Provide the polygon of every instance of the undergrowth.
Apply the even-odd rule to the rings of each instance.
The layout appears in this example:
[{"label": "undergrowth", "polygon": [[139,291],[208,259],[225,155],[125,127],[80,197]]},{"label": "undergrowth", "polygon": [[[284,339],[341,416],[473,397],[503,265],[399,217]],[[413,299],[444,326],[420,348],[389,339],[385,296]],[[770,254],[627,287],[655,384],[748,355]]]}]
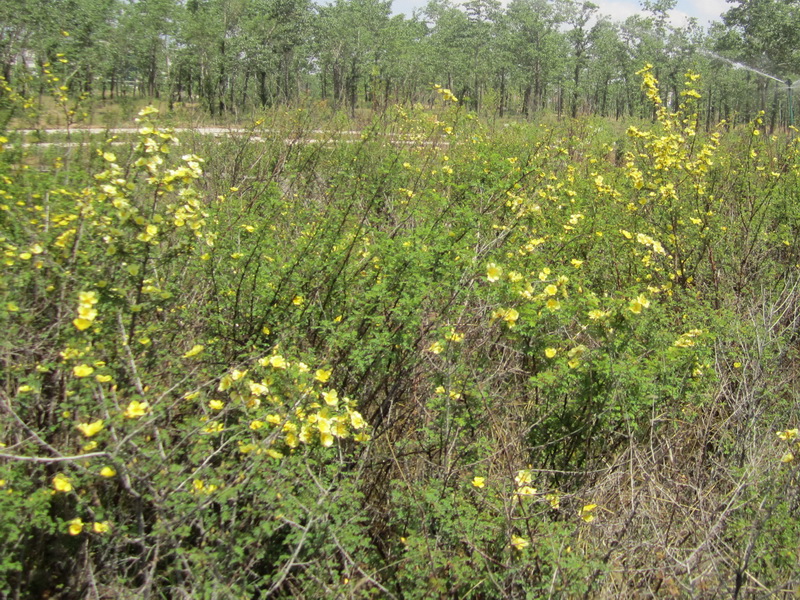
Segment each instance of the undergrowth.
[{"label": "undergrowth", "polygon": [[[139,112],[136,140],[91,137],[71,146],[25,144],[9,130],[0,159],[2,375],[0,397],[0,592],[8,597],[286,597],[491,598],[754,595],[794,591],[797,583],[797,514],[795,334],[798,323],[798,148],[792,136],[765,136],[760,117],[745,129],[698,132],[696,77],[689,73],[677,113],[662,107],[649,67],[640,72],[656,119],[628,130],[624,139],[599,120],[488,129],[443,88],[434,111],[396,107],[354,135],[304,108],[266,115],[235,136],[213,138],[164,127],[154,107]],[[3,110],[32,111],[30,103],[7,87]],[[57,97],[68,119],[82,100]]]}]

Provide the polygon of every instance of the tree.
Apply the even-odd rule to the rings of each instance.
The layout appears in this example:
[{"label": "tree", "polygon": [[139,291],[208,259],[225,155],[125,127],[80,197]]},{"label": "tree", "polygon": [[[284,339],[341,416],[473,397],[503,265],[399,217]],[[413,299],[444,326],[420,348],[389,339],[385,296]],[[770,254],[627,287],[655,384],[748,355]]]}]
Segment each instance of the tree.
[{"label": "tree", "polygon": [[567,23],[572,26],[567,36],[572,46],[573,54],[571,106],[571,116],[576,119],[578,111],[578,101],[580,88],[581,76],[586,66],[588,59],[588,53],[596,33],[596,25],[589,29],[588,24],[595,15],[599,7],[591,2],[585,1],[579,5],[575,3],[567,4]]},{"label": "tree", "polygon": [[730,30],[729,34],[720,40],[719,50],[736,51],[738,58],[756,66],[783,75],[800,72],[800,0],[731,0],[737,5],[727,11],[723,16],[723,21]]},{"label": "tree", "polygon": [[333,5],[317,6],[317,15],[314,22],[315,39],[314,43],[321,68],[323,95],[327,95],[327,78],[331,75],[334,106],[339,107],[343,102],[349,106],[351,115],[355,115],[359,82],[368,75],[375,72],[374,65],[380,65],[384,58],[381,48],[382,38],[390,33],[391,0],[337,0]]},{"label": "tree", "polygon": [[527,116],[544,107],[547,88],[554,78],[554,74],[564,68],[564,60],[567,54],[564,37],[559,31],[562,17],[553,3],[546,0],[512,0],[507,11],[507,18],[509,25],[509,34],[515,59],[515,64],[522,87],[521,112]]}]

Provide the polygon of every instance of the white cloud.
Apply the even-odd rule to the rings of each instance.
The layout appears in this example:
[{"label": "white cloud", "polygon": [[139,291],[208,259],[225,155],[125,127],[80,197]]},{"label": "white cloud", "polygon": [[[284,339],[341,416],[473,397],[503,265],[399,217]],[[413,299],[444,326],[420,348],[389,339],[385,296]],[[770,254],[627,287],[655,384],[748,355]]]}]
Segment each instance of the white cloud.
[{"label": "white cloud", "polygon": [[595,3],[599,6],[599,13],[610,18],[615,21],[622,21],[631,16],[642,12],[638,2],[621,0],[600,0]]},{"label": "white cloud", "polygon": [[721,14],[730,9],[731,7],[726,0],[705,0],[702,2],[693,2],[689,3],[692,7],[695,14],[701,24],[705,25],[708,20],[721,20]]},{"label": "white cloud", "polygon": [[[700,26],[706,26],[710,20],[720,20],[720,15],[731,7],[726,0],[678,0],[676,8],[672,12],[670,21],[676,26],[682,26],[686,24],[689,18],[696,18]],[[607,16],[616,21],[623,21],[634,14],[643,14],[639,0],[594,0],[599,7],[599,14]],[[413,10],[423,8],[428,0],[393,0],[393,13],[403,13],[410,16]],[[508,0],[502,0],[502,5],[507,5]]]},{"label": "white cloud", "polygon": [[[705,26],[711,20],[720,20],[720,15],[730,8],[726,0],[706,0],[699,2],[688,0],[679,0],[675,9],[671,10],[670,21],[675,26],[683,26],[687,24],[690,18],[695,18],[701,26]],[[622,21],[635,14],[645,14],[637,0],[596,0],[596,4],[600,7],[599,13],[609,17],[616,21]]]}]

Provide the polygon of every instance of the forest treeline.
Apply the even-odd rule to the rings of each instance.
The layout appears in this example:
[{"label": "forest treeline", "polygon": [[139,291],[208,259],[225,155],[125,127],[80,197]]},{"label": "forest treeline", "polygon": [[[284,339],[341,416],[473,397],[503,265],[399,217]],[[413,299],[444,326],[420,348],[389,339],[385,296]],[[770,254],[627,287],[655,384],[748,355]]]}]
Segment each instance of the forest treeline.
[{"label": "forest treeline", "polygon": [[[504,6],[497,0],[433,0],[410,17],[392,14],[391,0],[336,0],[328,5],[307,0],[5,0],[0,7],[0,67],[6,80],[25,84],[25,79],[54,69],[66,92],[110,99],[134,96],[162,98],[170,103],[196,103],[216,115],[313,99],[353,113],[358,106],[380,111],[390,105],[432,101],[431,83],[446,86],[470,108],[488,114],[530,116],[544,109],[563,115],[595,114],[617,118],[652,115],[652,107],[643,99],[636,73],[646,62],[655,65],[665,103],[677,107],[684,73],[690,68],[703,74],[703,116],[709,123],[724,119],[750,120],[759,109],[767,112],[769,125],[789,121],[787,86],[782,82],[796,73],[797,9],[794,2],[783,0],[747,0],[735,2],[720,22],[705,28],[693,20],[676,27],[669,18],[675,0],[643,1],[644,12],[617,23],[602,15],[598,5],[577,0],[512,0]],[[776,76],[772,79],[724,62],[722,56]]]}]

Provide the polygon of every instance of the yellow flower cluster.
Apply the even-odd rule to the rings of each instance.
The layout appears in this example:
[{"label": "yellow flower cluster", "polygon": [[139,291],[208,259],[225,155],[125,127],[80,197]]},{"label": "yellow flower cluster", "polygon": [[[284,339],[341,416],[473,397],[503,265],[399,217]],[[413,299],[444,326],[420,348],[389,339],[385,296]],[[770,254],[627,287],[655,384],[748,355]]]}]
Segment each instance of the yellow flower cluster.
[{"label": "yellow flower cluster", "polygon": [[520,315],[516,309],[512,308],[506,309],[499,309],[495,310],[492,314],[492,319],[503,319],[509,328],[514,328]]},{"label": "yellow flower cluster", "polygon": [[[203,174],[202,166],[203,159],[193,154],[182,155],[182,164],[174,168],[166,168],[166,160],[171,146],[180,143],[171,130],[155,127],[146,117],[158,113],[157,108],[147,107],[140,112],[139,141],[135,151],[141,155],[133,164],[149,185],[155,187],[155,196],[160,197],[172,192],[178,200],[162,203],[163,212],[142,211],[134,194],[136,188],[135,179],[126,179],[126,173],[116,162],[116,156],[110,152],[100,153],[108,163],[106,170],[94,175],[98,184],[94,191],[97,201],[110,204],[115,209],[118,226],[101,222],[101,227],[109,232],[103,236],[109,247],[109,254],[115,253],[118,244],[125,241],[119,239],[121,231],[119,225],[126,225],[135,229],[135,239],[140,242],[155,245],[161,243],[169,232],[167,223],[176,229],[187,227],[198,238],[203,236],[202,230],[208,215],[203,211],[200,195],[191,184]],[[208,245],[213,245],[213,235],[205,234],[205,240]]]},{"label": "yellow flower cluster", "polygon": [[692,347],[696,345],[695,339],[703,334],[703,330],[697,329],[693,329],[680,335],[676,341],[673,343],[673,347],[686,348]]},{"label": "yellow flower cluster", "polygon": [[659,94],[658,83],[652,72],[653,65],[648,63],[645,67],[635,73],[642,77],[642,89],[650,101],[657,106],[662,107],[662,102]]},{"label": "yellow flower cluster", "polygon": [[587,504],[582,507],[578,512],[579,517],[585,522],[590,523],[592,522],[597,518],[594,512],[597,507],[597,504]]},{"label": "yellow flower cluster", "polygon": [[[680,94],[682,102],[675,113],[668,112],[662,102],[657,81],[652,73],[652,66],[648,65],[637,73],[642,76],[642,88],[654,106],[657,120],[662,130],[660,135],[650,132],[643,132],[635,127],[630,127],[627,132],[629,137],[644,144],[643,150],[636,153],[630,152],[626,154],[626,174],[636,190],[647,188],[649,193],[640,197],[639,203],[645,205],[650,198],[665,204],[682,202],[679,187],[665,179],[670,171],[681,171],[691,176],[686,181],[691,188],[690,192],[698,197],[705,195],[705,186],[702,179],[713,164],[713,159],[720,142],[719,133],[713,133],[703,145],[695,144],[697,115],[695,104],[700,95],[693,87],[699,76],[691,72],[686,75],[685,89]],[[635,164],[641,160],[645,163],[644,171]],[[632,211],[636,206],[631,202]]]},{"label": "yellow flower cluster", "polygon": [[[342,397],[335,388],[325,386],[331,375],[331,370],[319,369],[312,371],[306,363],[290,361],[276,352],[256,361],[250,369],[232,369],[221,378],[217,391],[227,393],[233,408],[243,411],[242,420],[254,434],[253,439],[240,445],[240,452],[263,452],[278,459],[302,445],[318,445],[330,448],[336,440],[350,439],[363,443],[369,440],[366,421],[356,409],[354,401],[347,397]],[[225,404],[218,400],[211,400],[209,407],[219,414],[218,419],[223,419]],[[211,422],[206,428],[208,433],[217,433],[225,430],[221,420]]]},{"label": "yellow flower cluster", "polygon": [[777,437],[788,444],[790,448],[781,458],[781,462],[785,464],[794,462],[796,457],[795,454],[800,448],[800,440],[798,440],[798,435],[800,435],[800,430],[795,428],[777,432]]},{"label": "yellow flower cluster", "polygon": [[[70,535],[75,536],[80,535],[88,524],[83,522],[81,518],[76,518],[69,521],[67,530]],[[94,522],[91,524],[93,532],[100,534],[108,532],[111,526],[107,520],[102,522]]]},{"label": "yellow flower cluster", "polygon": [[83,331],[92,325],[97,316],[98,312],[94,307],[98,301],[97,294],[93,291],[87,292],[79,292],[79,298],[78,317],[73,320],[73,324],[78,330]]},{"label": "yellow flower cluster", "polygon": [[437,84],[433,86],[437,93],[441,96],[444,101],[454,102],[458,102],[457,97],[453,94],[451,90],[447,88],[444,88],[440,85]]}]

